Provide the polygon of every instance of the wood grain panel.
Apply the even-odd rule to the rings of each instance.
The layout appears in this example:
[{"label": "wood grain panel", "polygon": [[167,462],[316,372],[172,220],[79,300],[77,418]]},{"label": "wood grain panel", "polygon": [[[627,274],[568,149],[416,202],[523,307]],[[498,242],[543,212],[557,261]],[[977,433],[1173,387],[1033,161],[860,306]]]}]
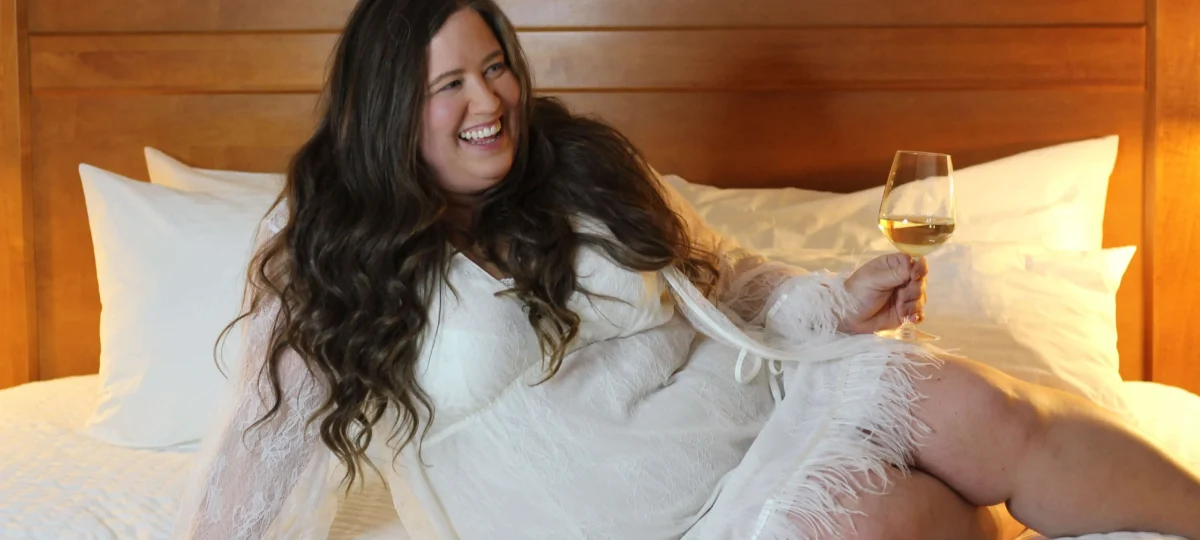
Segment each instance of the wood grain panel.
[{"label": "wood grain panel", "polygon": [[1200,334],[1195,331],[1200,317],[1200,282],[1196,277],[1196,269],[1200,267],[1200,116],[1200,35],[1195,31],[1200,25],[1200,4],[1192,0],[1157,0],[1155,102],[1156,118],[1153,235],[1153,363],[1152,377],[1155,381],[1182,387],[1200,394]]},{"label": "wood grain panel", "polygon": [[336,30],[342,27],[355,2],[350,0],[103,0],[84,2],[77,0],[35,0],[30,11],[30,28],[33,33],[126,32],[177,32],[251,30],[293,30],[306,29]]},{"label": "wood grain panel", "polygon": [[834,2],[783,0],[753,0],[702,2],[690,0],[558,0],[551,2],[540,0],[498,0],[512,19],[519,25],[549,27],[560,26],[583,27],[608,26],[712,26],[743,25],[750,26],[809,25],[869,26],[1113,24],[1141,24],[1144,20],[1144,6],[1141,0],[1058,0],[1051,2],[1039,0],[989,0],[966,2],[959,0],[841,0]]},{"label": "wood grain panel", "polygon": [[[722,186],[790,186],[847,191],[881,184],[896,147],[917,147],[954,153],[959,167],[1046,145],[1115,133],[1122,136],[1121,155],[1113,178],[1106,235],[1110,246],[1139,243],[1142,228],[1141,155],[1143,94],[1139,91],[838,92],[688,93],[572,93],[561,95],[573,108],[607,118],[643,148],[657,168],[695,181]],[[133,177],[145,177],[140,147],[152,144],[186,161],[205,167],[266,171],[282,171],[291,152],[308,134],[314,97],[305,95],[131,96],[126,95],[35,95],[35,122],[46,129],[38,130],[34,158],[38,223],[46,224],[37,237],[43,358],[48,377],[96,371],[98,309],[88,228],[75,165],[82,160]],[[1141,277],[1132,270],[1121,293],[1121,351],[1127,365],[1141,367]]]},{"label": "wood grain panel", "polygon": [[314,91],[319,89],[324,77],[326,61],[337,39],[337,34],[193,35],[158,35],[35,37],[31,39],[31,74],[34,91],[50,88],[64,89],[105,88],[231,92]]},{"label": "wood grain panel", "polygon": [[[655,31],[529,32],[521,36],[540,88],[559,90],[674,89],[685,90],[753,90],[865,88],[939,89],[952,88],[1013,88],[1083,86],[1143,87],[1145,74],[1145,34],[1142,28],[980,28],[976,29],[852,29]],[[150,89],[157,91],[269,92],[316,91],[321,85],[328,54],[336,40],[336,34],[42,36],[31,40],[32,83],[35,90]]]},{"label": "wood grain panel", "polygon": [[37,379],[35,291],[32,196],[29,171],[29,140],[27,49],[24,0],[0,2],[0,389]]},{"label": "wood grain panel", "polygon": [[[759,26],[869,25],[873,26],[956,25],[1143,24],[1145,7],[1141,0],[987,0],[968,2],[957,0],[844,0],[836,1],[756,0],[697,2],[693,0],[497,0],[517,26],[542,27]],[[135,0],[38,0],[31,5],[31,29],[37,33],[130,31],[134,32],[252,30],[340,29],[354,4],[353,0]]]},{"label": "wood grain panel", "polygon": [[97,372],[99,353],[98,329],[100,309],[86,208],[76,168],[83,161],[139,180],[147,177],[141,147],[148,145],[158,146],[184,159],[217,167],[264,171],[281,170],[312,127],[314,95],[261,95],[257,96],[133,96],[102,98],[72,97],[34,97],[32,118],[36,125],[33,156],[34,208],[37,221],[38,312],[42,375],[44,379]]}]

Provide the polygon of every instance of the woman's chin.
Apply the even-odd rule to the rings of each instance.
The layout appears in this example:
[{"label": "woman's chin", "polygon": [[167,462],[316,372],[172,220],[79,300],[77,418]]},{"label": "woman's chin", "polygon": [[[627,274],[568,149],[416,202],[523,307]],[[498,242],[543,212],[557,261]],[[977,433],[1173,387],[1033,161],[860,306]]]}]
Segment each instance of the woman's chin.
[{"label": "woman's chin", "polygon": [[505,159],[497,159],[491,160],[487,163],[481,163],[471,171],[474,178],[474,183],[480,191],[492,188],[504,179],[511,169],[513,158],[510,156]]},{"label": "woman's chin", "polygon": [[444,191],[468,198],[473,198],[494,187],[503,181],[511,170],[514,160],[513,155],[492,155],[485,158],[461,159],[453,173],[439,175],[439,183]]}]

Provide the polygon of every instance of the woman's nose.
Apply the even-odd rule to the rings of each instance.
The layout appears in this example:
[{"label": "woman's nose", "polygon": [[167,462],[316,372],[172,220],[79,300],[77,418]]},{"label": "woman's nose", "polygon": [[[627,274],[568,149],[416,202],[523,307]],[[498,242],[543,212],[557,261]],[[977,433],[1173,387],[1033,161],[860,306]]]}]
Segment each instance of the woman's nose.
[{"label": "woman's nose", "polygon": [[490,81],[485,80],[474,86],[476,87],[471,98],[471,104],[472,112],[479,113],[492,113],[497,111],[500,107],[500,99],[497,92],[493,87]]}]

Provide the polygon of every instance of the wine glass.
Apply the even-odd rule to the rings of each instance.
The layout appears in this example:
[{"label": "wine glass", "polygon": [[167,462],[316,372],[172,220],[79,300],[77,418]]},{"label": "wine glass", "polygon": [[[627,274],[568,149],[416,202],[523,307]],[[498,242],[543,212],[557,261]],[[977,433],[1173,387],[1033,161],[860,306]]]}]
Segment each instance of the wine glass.
[{"label": "wine glass", "polygon": [[[955,229],[955,210],[952,163],[950,155],[930,152],[899,151],[895,155],[879,211],[879,226],[883,233],[898,250],[915,258],[923,257],[937,249],[951,237]],[[909,318],[905,317],[900,328],[876,332],[879,336],[908,341],[922,342],[938,340],[937,336],[918,330]]]}]

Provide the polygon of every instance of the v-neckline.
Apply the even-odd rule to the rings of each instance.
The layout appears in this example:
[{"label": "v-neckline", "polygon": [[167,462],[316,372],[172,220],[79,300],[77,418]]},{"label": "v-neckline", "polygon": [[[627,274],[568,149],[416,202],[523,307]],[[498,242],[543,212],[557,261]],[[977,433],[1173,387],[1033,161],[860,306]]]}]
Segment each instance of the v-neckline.
[{"label": "v-neckline", "polygon": [[454,248],[454,252],[453,256],[461,257],[468,265],[491,280],[494,284],[509,288],[515,284],[512,277],[500,277],[493,274],[483,267],[461,250]]}]

